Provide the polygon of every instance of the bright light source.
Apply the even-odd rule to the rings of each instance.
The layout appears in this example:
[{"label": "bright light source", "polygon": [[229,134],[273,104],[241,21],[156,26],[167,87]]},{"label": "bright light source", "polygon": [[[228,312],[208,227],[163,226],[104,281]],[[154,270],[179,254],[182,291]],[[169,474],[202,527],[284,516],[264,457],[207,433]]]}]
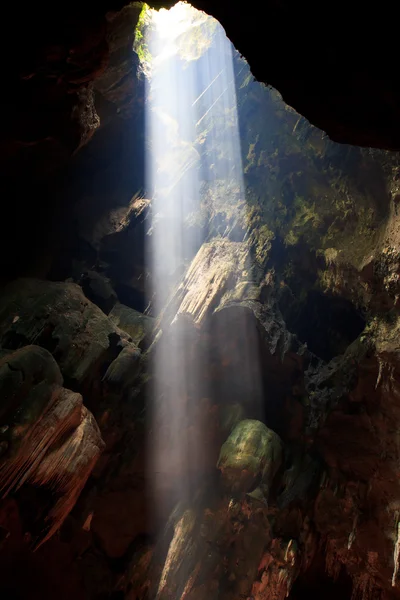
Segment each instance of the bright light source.
[{"label": "bright light source", "polygon": [[192,27],[194,19],[194,12],[191,6],[183,2],[179,2],[172,8],[170,10],[162,9],[158,11],[154,11],[153,18],[153,23],[161,40],[174,40],[182,33]]},{"label": "bright light source", "polygon": [[[152,200],[152,226],[148,238],[148,253],[154,285],[151,294],[154,312],[165,317],[161,320],[163,332],[153,353],[152,407],[153,419],[149,450],[151,457],[150,466],[159,512],[170,495],[187,500],[201,485],[205,469],[215,468],[216,462],[208,443],[212,402],[217,403],[218,389],[213,389],[209,371],[211,346],[208,340],[212,340],[215,360],[227,365],[226,347],[217,347],[223,335],[217,330],[207,331],[202,318],[223,293],[229,295],[231,278],[248,271],[249,252],[245,241],[231,241],[224,233],[203,245],[201,221],[211,222],[214,214],[222,214],[224,205],[229,211],[245,205],[245,198],[239,134],[232,47],[223,29],[215,20],[185,3],[180,3],[170,10],[153,11],[146,42],[152,60],[151,73],[147,80],[146,122],[147,130],[147,187]],[[261,393],[256,340],[247,331],[246,311],[239,312],[232,329],[234,335],[228,342],[235,353],[239,347],[240,361],[227,366],[241,376],[236,392],[245,395]],[[169,568],[167,559],[161,583],[168,587]],[[179,298],[182,294],[174,309],[169,304],[171,297]],[[170,550],[175,556],[177,547],[171,544]],[[222,380],[218,391],[226,384]]]},{"label": "bright light source", "polygon": [[202,36],[201,31],[202,26],[207,23],[209,25],[217,23],[204,13],[196,10],[190,5],[184,2],[178,2],[171,10],[162,9],[158,11],[152,11],[152,23],[156,31],[157,40],[153,46],[153,66],[157,65],[172,56],[178,54],[186,61],[196,60],[203,51],[207,48],[211,40],[206,36]]}]

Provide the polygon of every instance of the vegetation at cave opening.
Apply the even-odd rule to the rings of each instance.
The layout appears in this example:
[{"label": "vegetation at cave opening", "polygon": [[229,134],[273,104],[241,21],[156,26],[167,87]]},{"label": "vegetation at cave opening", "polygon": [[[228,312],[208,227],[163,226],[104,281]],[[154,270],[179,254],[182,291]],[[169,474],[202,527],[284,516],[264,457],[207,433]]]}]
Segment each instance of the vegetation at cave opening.
[{"label": "vegetation at cave opening", "polygon": [[[198,239],[209,240],[220,237],[249,243],[254,264],[253,275],[259,283],[273,265],[282,286],[288,286],[294,294],[300,313],[305,314],[309,308],[306,304],[310,291],[336,293],[338,281],[332,275],[334,267],[344,265],[357,271],[363,268],[366,257],[372,256],[379,246],[389,214],[390,191],[387,187],[389,165],[384,152],[371,153],[358,148],[333,143],[325,135],[283,102],[279,93],[255,81],[245,59],[233,48],[233,64],[238,120],[236,124],[236,105],[217,101],[212,111],[208,111],[210,99],[199,90],[199,98],[193,98],[202,109],[202,117],[196,122],[194,139],[182,139],[175,114],[162,115],[160,122],[170,140],[170,149],[162,167],[166,173],[174,169],[184,178],[196,169],[200,179],[200,205],[188,203],[185,221],[188,231],[197,233]],[[215,51],[217,22],[203,13],[193,13],[193,23],[176,40],[177,53],[166,60],[179,61],[189,78],[200,72],[209,59],[209,53]],[[229,150],[225,144],[229,137],[221,134],[224,129],[239,126],[244,193],[229,178]],[[147,8],[142,11],[138,25],[142,35],[138,36],[139,58],[145,62],[152,59],[145,46],[143,33],[146,27],[151,27],[151,12]],[[288,258],[282,262],[279,252]],[[187,265],[193,257],[187,256]]]}]

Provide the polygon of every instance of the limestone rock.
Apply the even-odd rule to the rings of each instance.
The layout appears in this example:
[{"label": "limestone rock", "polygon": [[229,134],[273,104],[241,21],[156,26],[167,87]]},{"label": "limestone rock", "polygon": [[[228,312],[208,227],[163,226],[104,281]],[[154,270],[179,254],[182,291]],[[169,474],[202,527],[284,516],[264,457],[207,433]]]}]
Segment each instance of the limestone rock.
[{"label": "limestone rock", "polygon": [[282,458],[282,443],[278,435],[259,421],[247,419],[238,423],[222,447],[217,465],[221,472],[226,485],[235,493],[244,493],[253,491],[257,481],[261,480],[260,486],[262,494],[267,495],[273,479],[281,464]]},{"label": "limestone rock", "polygon": [[215,239],[210,242],[203,244],[192,262],[181,287],[181,301],[178,310],[178,314],[190,315],[198,326],[218,307],[227,292],[231,297],[236,290],[238,296],[241,290],[237,290],[235,283],[242,282],[249,251],[246,244],[239,242],[231,242],[225,239]]},{"label": "limestone rock", "polygon": [[141,354],[140,350],[132,344],[130,344],[123,349],[117,357],[110,365],[107,370],[103,380],[109,387],[116,388],[121,390],[133,384],[139,371]]},{"label": "limestone rock", "polygon": [[109,314],[118,299],[116,294],[112,286],[109,278],[95,271],[87,271],[82,276],[80,282],[79,282],[87,298],[100,307],[105,314]]},{"label": "limestone rock", "polygon": [[45,350],[37,346],[28,346],[10,355],[10,351],[4,350],[0,359],[0,395],[1,399],[0,412],[0,419],[3,420],[23,396],[26,386],[32,387],[40,376],[46,387],[46,391],[39,400],[39,404],[34,405],[35,410],[40,410],[40,405],[46,402],[46,395],[50,396],[53,389],[62,386],[62,377],[59,369],[54,359],[49,359],[49,353]]},{"label": "limestone rock", "polygon": [[[154,548],[153,556],[149,556],[150,568],[147,572],[143,569],[148,563],[135,566],[129,576],[139,590],[146,584],[150,589],[149,597],[164,600],[183,598],[215,600],[219,598],[246,598],[251,597],[252,586],[263,566],[261,563],[264,552],[271,547],[272,531],[266,514],[267,510],[261,506],[254,507],[247,502],[228,502],[226,498],[210,504],[210,490],[204,490],[203,499],[200,494],[189,503],[179,503],[172,512],[159,541]],[[221,564],[224,574],[221,578]],[[134,595],[127,597],[133,600]]]},{"label": "limestone rock", "polygon": [[72,509],[104,446],[98,427],[92,415],[83,405],[81,395],[62,387],[62,376],[54,359],[47,350],[34,346],[27,346],[2,357],[0,361],[0,388],[3,393],[0,417],[3,451],[0,460],[0,489],[3,497],[29,483],[51,491],[53,500],[42,525],[42,532],[36,541],[39,545],[54,534]]},{"label": "limestone rock", "polygon": [[26,278],[13,281],[5,289],[0,302],[0,344],[5,348],[15,349],[28,344],[34,344],[44,347],[50,351],[56,359],[64,376],[80,385],[96,378],[102,366],[109,363],[118,353],[117,346],[125,344],[130,337],[120,330],[106,317],[102,311],[85,297],[80,287],[72,283],[52,282]]},{"label": "limestone rock", "polygon": [[298,574],[300,569],[299,550],[296,541],[291,538],[288,542],[278,539],[274,539],[268,550],[263,556],[259,566],[259,580],[254,582],[252,589],[252,597],[255,600],[282,600],[288,596],[291,590],[292,585]]},{"label": "limestone rock", "polygon": [[125,118],[133,113],[133,103],[137,81],[135,76],[136,66],[132,52],[135,36],[135,30],[141,9],[140,5],[130,3],[117,13],[109,14],[107,40],[110,54],[109,61],[106,71],[95,82],[96,90],[102,94],[107,102],[111,104],[113,110],[109,109],[108,113],[117,114]]},{"label": "limestone rock", "polygon": [[130,335],[134,343],[138,345],[151,335],[154,326],[153,323],[153,319],[121,303],[116,303],[110,313],[109,316],[115,325]]}]

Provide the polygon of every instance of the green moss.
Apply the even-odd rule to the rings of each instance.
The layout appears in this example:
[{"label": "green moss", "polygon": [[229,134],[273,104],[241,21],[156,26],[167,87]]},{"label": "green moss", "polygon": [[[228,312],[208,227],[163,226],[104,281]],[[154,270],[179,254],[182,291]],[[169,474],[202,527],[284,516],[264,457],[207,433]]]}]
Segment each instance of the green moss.
[{"label": "green moss", "polygon": [[133,47],[133,49],[137,54],[143,69],[147,69],[153,60],[146,41],[146,29],[151,25],[151,10],[148,4],[143,3],[136,27],[135,32],[135,37]]},{"label": "green moss", "polygon": [[245,167],[244,172],[247,173],[252,166],[253,168],[256,164],[256,154],[255,149],[257,141],[257,139],[254,143],[250,143],[248,153],[246,157],[247,161],[247,165]]},{"label": "green moss", "polygon": [[300,196],[296,195],[294,205],[294,217],[290,224],[290,228],[284,237],[284,240],[287,245],[293,245],[297,243],[301,237],[305,236],[312,240],[314,234],[314,230],[318,231],[321,225],[321,217],[318,211],[317,211],[315,202],[311,203]]},{"label": "green moss", "polygon": [[385,205],[386,191],[381,168],[376,157],[371,160],[355,148],[335,144],[283,102],[279,94],[264,87],[252,83],[250,73],[241,57],[235,57],[240,129],[246,190],[246,201],[250,208],[249,227],[256,230],[265,225],[290,248],[302,242],[311,251],[325,256],[327,266],[340,260],[359,269],[378,245],[384,228],[387,211]]},{"label": "green moss", "polygon": [[273,232],[269,229],[267,225],[263,225],[256,230],[255,258],[257,262],[261,265],[265,264],[269,252],[271,248],[271,243],[275,236]]},{"label": "green moss", "polygon": [[269,489],[274,476],[282,461],[282,444],[278,435],[259,421],[246,419],[236,425],[228,438],[222,446],[217,466],[222,471],[224,480],[233,491],[249,491],[254,487],[255,479],[260,478],[262,485]]}]

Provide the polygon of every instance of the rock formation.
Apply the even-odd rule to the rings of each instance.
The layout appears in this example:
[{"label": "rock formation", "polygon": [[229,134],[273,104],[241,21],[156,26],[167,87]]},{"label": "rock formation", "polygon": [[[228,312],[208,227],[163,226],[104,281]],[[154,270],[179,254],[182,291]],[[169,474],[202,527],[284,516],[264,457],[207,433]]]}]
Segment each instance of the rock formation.
[{"label": "rock formation", "polygon": [[104,447],[98,427],[91,413],[82,405],[82,396],[62,387],[62,377],[57,364],[48,351],[37,346],[29,345],[4,355],[0,363],[2,399],[2,432],[0,477],[2,497],[6,497],[26,484],[45,489],[53,500],[42,517],[45,527],[35,544],[41,544],[58,530],[73,507]]}]

